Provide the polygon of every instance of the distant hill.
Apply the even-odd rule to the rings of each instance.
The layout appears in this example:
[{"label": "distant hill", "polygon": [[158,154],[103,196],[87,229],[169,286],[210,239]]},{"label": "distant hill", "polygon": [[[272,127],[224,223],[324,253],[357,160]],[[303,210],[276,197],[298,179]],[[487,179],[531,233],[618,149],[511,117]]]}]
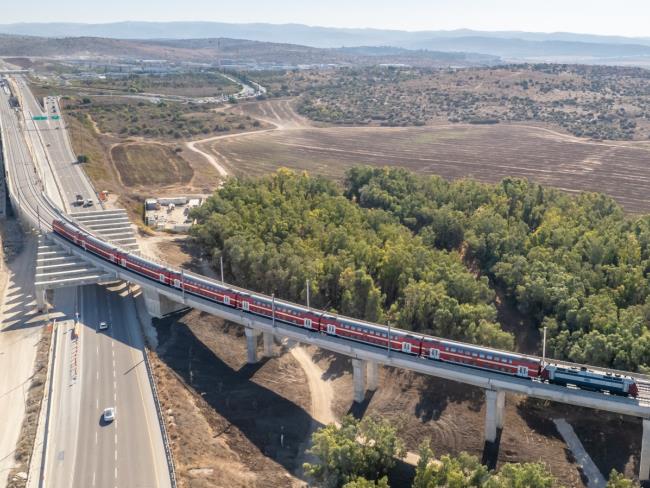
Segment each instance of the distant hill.
[{"label": "distant hill", "polygon": [[276,43],[224,38],[192,39],[164,39],[130,40],[94,37],[73,37],[51,38],[0,34],[0,57],[35,57],[42,58],[65,57],[92,57],[146,59],[162,59],[172,61],[188,61],[210,63],[226,60],[251,63],[268,63],[280,65],[322,64],[363,65],[390,64],[409,64],[423,67],[478,66],[498,64],[500,60],[495,56],[459,52],[453,53],[444,53],[427,50],[409,50],[402,48],[387,48],[327,49],[283,43]]},{"label": "distant hill", "polygon": [[427,50],[453,52],[469,52],[501,57],[509,61],[548,61],[650,65],[650,37],[636,38],[569,33],[541,33],[512,31],[488,32],[463,29],[448,31],[427,31],[411,32],[395,30],[330,28],[297,24],[270,24],[260,23],[238,24],[214,22],[119,22],[102,24],[60,23],[42,23],[0,24],[0,33],[46,37],[88,37],[135,40],[164,39],[168,40],[225,38],[307,46],[314,48],[384,47],[388,46],[412,50]]}]

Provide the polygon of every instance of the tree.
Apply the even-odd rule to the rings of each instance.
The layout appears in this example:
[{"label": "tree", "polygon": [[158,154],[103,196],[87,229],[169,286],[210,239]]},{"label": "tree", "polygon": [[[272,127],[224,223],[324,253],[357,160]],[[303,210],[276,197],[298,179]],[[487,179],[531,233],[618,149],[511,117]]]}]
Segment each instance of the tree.
[{"label": "tree", "polygon": [[607,485],[607,488],[634,488],[640,485],[631,480],[626,478],[622,473],[618,473],[614,468],[610,473],[609,478]]},{"label": "tree", "polygon": [[342,420],[341,426],[331,425],[321,428],[312,435],[312,447],[309,452],[318,458],[320,462],[313,464],[305,463],[304,468],[307,473],[328,486],[337,487],[358,479],[359,477],[371,480],[381,479],[395,464],[396,459],[403,456],[405,452],[403,444],[397,436],[397,429],[390,421],[368,417],[360,421],[349,415]]},{"label": "tree", "polygon": [[434,458],[428,442],[424,442],[420,448],[420,459],[416,468],[416,474],[412,488],[472,488],[476,487],[485,488],[549,488],[553,486],[554,480],[544,465],[539,463],[514,464],[510,463],[504,464],[499,472],[491,472],[479,462],[478,458],[463,452],[458,457],[443,456],[438,460]]},{"label": "tree", "polygon": [[343,488],[390,488],[387,477],[385,476],[380,479],[376,481],[368,480],[364,478],[359,477],[343,485]]}]

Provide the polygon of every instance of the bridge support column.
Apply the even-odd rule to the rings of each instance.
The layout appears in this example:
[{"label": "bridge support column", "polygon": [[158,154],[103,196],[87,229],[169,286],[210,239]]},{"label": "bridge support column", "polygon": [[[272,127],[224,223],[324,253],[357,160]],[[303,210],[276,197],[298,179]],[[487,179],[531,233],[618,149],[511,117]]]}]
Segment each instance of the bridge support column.
[{"label": "bridge support column", "polygon": [[174,312],[183,308],[185,305],[177,303],[154,290],[143,289],[146,307],[148,312],[152,317],[161,318],[166,315]]},{"label": "bridge support column", "polygon": [[250,328],[245,328],[245,332],[247,345],[247,364],[253,364],[257,363],[258,359],[257,354],[257,345],[258,331],[254,329]]},{"label": "bridge support column", "polygon": [[366,370],[367,362],[363,360],[356,359],[352,359],[353,372],[354,394],[354,401],[358,403],[363,402],[365,397],[366,383]]},{"label": "bridge support column", "polygon": [[485,432],[485,441],[492,443],[497,440],[497,434],[498,430],[503,428],[505,400],[505,391],[486,390],[486,409]]},{"label": "bridge support column", "polygon": [[379,372],[377,363],[373,361],[367,361],[367,389],[370,391],[376,391],[378,387],[379,377]]},{"label": "bridge support column", "polygon": [[268,358],[273,357],[273,350],[274,338],[272,333],[267,332],[263,332],[263,351],[264,357]]},{"label": "bridge support column", "polygon": [[640,459],[639,462],[639,481],[646,481],[650,480],[650,419],[643,419],[643,428]]},{"label": "bridge support column", "polygon": [[38,286],[35,290],[35,294],[37,309],[40,312],[45,312],[47,309],[47,304],[46,289],[39,288]]}]

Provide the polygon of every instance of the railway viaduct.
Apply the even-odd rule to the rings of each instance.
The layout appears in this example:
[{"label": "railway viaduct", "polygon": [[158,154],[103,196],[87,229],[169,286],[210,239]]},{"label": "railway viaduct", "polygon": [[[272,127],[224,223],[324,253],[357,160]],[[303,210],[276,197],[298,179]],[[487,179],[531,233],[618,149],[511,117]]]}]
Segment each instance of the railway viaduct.
[{"label": "railway viaduct", "polygon": [[[38,173],[47,177],[48,168],[27,167],[25,160],[31,159],[17,141],[17,128],[5,125],[6,117],[0,117],[0,128],[3,141],[3,154],[7,169],[8,191],[13,208],[24,224],[41,234],[35,281],[39,309],[47,306],[46,294],[50,290],[63,287],[122,280],[136,284],[143,289],[148,310],[154,316],[159,317],[184,307],[191,307],[239,324],[245,328],[249,364],[258,361],[258,337],[262,336],[262,354],[269,357],[273,340],[286,338],[348,356],[352,359],[354,384],[354,400],[362,402],[367,391],[378,389],[378,366],[384,365],[455,381],[484,389],[486,402],[485,437],[486,442],[497,442],[499,429],[504,428],[504,408],[507,393],[515,394],[642,418],[642,445],[639,466],[639,480],[645,481],[650,479],[650,377],[632,373],[640,387],[640,398],[634,399],[563,387],[415,357],[302,329],[262,317],[254,317],[239,311],[166,286],[96,257],[73,245],[51,232],[51,221],[65,212],[54,202],[55,194],[45,195],[46,186],[39,179]],[[86,230],[99,238],[116,244],[130,252],[136,252],[137,247],[129,221],[124,212],[101,210],[74,217]],[[8,139],[12,145],[12,152],[7,150]],[[53,174],[48,179],[56,179]]]}]

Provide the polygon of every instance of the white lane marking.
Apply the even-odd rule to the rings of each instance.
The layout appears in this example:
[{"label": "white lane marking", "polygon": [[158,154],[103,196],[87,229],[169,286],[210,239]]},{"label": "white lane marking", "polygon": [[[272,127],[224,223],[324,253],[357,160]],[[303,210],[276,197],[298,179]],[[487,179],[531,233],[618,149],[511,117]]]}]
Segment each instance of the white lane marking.
[{"label": "white lane marking", "polygon": [[116,392],[114,392],[114,402],[116,402]]},{"label": "white lane marking", "polygon": [[96,400],[96,408],[98,408],[98,397]]},{"label": "white lane marking", "polygon": [[98,442],[98,434],[99,433],[95,432],[95,441],[97,445]]},{"label": "white lane marking", "polygon": [[93,472],[92,486],[95,486],[96,476],[96,472]]},{"label": "white lane marking", "polygon": [[114,470],[115,479],[117,479],[117,467],[115,467]]},{"label": "white lane marking", "polygon": [[99,348],[97,345],[96,352],[98,356],[99,354]]},{"label": "white lane marking", "polygon": [[113,347],[112,353],[113,359],[115,356],[115,352]]},{"label": "white lane marking", "polygon": [[99,371],[97,371],[96,375],[96,379],[99,380]]},{"label": "white lane marking", "polygon": [[117,450],[115,450],[114,453],[114,458],[116,462],[117,460]]}]

